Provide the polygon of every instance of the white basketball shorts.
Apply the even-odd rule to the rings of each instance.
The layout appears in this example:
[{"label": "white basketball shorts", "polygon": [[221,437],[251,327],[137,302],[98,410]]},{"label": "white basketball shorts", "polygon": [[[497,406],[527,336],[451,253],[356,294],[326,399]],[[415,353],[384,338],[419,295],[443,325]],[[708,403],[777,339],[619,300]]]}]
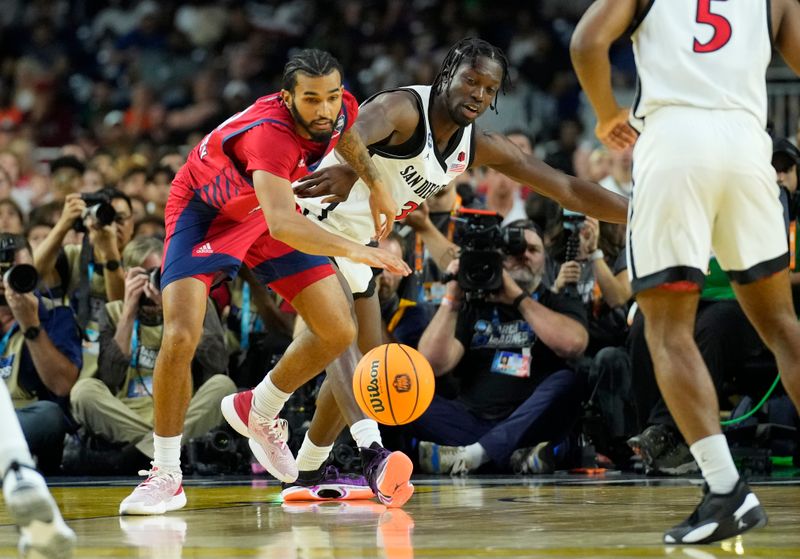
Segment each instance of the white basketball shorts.
[{"label": "white basketball shorts", "polygon": [[629,212],[627,255],[629,274],[634,292],[673,282],[690,281],[702,288],[712,251],[733,282],[748,283],[775,273],[788,265],[788,243],[775,172],[771,165],[772,142],[754,116],[743,110],[711,110],[687,107],[664,107],[647,117],[633,153],[633,174],[634,186]]}]

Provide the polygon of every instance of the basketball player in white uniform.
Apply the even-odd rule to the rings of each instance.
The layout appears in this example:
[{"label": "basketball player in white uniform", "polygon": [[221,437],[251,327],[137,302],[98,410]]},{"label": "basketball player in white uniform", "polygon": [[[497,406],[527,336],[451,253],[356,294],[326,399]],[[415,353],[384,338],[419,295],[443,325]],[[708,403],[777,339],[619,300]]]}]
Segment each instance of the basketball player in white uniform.
[{"label": "basketball player in white uniform", "polygon": [[75,541],[75,534],[64,522],[56,504],[48,489],[44,479],[35,469],[33,461],[15,413],[13,404],[5,382],[0,379],[0,425],[4,426],[0,440],[0,473],[3,489],[3,496],[8,513],[20,530],[19,550],[21,557],[65,559],[72,556],[72,551]]},{"label": "basketball player in white uniform", "polygon": [[[432,86],[414,86],[381,92],[363,103],[355,125],[372,153],[372,160],[389,186],[400,211],[396,219],[402,219],[471,166],[487,165],[556,200],[566,207],[612,222],[624,222],[628,201],[595,184],[568,176],[525,154],[502,135],[477,130],[473,123],[487,108],[494,108],[497,94],[507,82],[507,62],[501,50],[484,41],[468,37],[451,48]],[[300,477],[297,483],[283,490],[285,500],[294,494],[304,498],[316,498],[301,486],[319,486],[323,463],[327,458],[335,439],[345,424],[343,413],[352,434],[364,437],[362,430],[373,430],[372,437],[379,436],[377,423],[365,418],[352,396],[352,375],[360,355],[382,343],[379,304],[372,285],[373,273],[369,267],[338,258],[336,262],[356,298],[355,307],[359,327],[358,352],[349,351],[327,368],[328,376],[317,401],[317,411],[297,458]],[[297,186],[298,203],[306,215],[328,230],[362,243],[369,243],[374,227],[363,184],[349,167],[329,157],[314,174]],[[361,448],[366,469],[373,450]]]},{"label": "basketball player in white uniform", "polygon": [[[784,384],[795,404],[800,406],[800,327],[793,312],[788,272],[788,248],[775,172],[771,166],[771,140],[765,131],[767,103],[765,76],[774,44],[794,71],[800,73],[800,4],[795,0],[597,0],[584,15],[572,39],[571,54],[577,75],[598,117],[597,136],[611,148],[624,148],[634,143],[634,185],[628,227],[628,267],[637,301],[646,319],[646,338],[653,358],[659,388],[708,484],[701,503],[690,518],[664,533],[665,543],[709,543],[767,524],[767,518],[756,497],[740,478],[719,425],[719,408],[712,382],[693,338],[694,319],[711,249],[729,275],[741,306],[776,357]],[[631,111],[618,107],[610,83],[609,46],[631,27],[639,80],[639,93]]]}]

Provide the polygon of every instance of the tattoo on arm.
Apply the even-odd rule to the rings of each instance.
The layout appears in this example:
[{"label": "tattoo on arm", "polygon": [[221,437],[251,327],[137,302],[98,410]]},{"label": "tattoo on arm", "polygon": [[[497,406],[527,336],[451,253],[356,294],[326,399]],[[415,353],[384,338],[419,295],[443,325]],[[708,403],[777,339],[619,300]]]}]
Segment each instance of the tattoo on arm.
[{"label": "tattoo on arm", "polygon": [[373,182],[379,180],[379,176],[377,170],[372,162],[368,151],[360,136],[350,128],[342,135],[335,149],[344,159],[350,166],[367,184],[371,186]]}]

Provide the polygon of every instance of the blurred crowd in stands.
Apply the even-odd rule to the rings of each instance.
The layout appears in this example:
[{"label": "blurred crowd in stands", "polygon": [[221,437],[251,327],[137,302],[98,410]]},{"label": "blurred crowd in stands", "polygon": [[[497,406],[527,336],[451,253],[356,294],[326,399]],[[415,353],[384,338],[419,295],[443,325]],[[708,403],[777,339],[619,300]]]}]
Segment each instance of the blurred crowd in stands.
[{"label": "blurred crowd in stands", "polygon": [[[488,111],[478,124],[504,133],[524,151],[533,152],[559,170],[595,181],[627,197],[631,192],[631,152],[609,152],[595,144],[568,53],[570,35],[590,0],[544,0],[532,3],[438,0],[283,0],[253,1],[11,0],[0,13],[0,256],[9,264],[33,263],[42,279],[31,311],[0,301],[3,341],[0,374],[10,387],[38,464],[49,473],[134,473],[152,459],[152,368],[160,343],[160,300],[157,279],[163,248],[163,213],[171,181],[187,153],[209,130],[262,95],[278,90],[286,54],[301,46],[331,50],[344,65],[346,86],[361,101],[384,88],[431,82],[448,47],[464,36],[477,35],[503,48],[510,60],[513,88],[499,96],[497,115]],[[452,243],[458,207],[478,207],[498,212],[504,225],[515,224],[529,232],[527,265],[537,282],[527,288],[550,309],[570,318],[586,342],[568,347],[523,325],[530,318],[515,305],[502,320],[526,335],[496,350],[508,351],[503,366],[515,355],[544,359],[549,364],[524,377],[506,372],[502,382],[476,368],[466,322],[448,335],[466,344],[465,362],[437,369],[437,397],[457,403],[474,423],[474,440],[435,429],[439,416],[395,433],[398,447],[423,438],[425,445],[413,449],[425,471],[460,474],[485,468],[533,474],[586,463],[587,437],[595,448],[590,461],[627,467],[635,454],[649,472],[680,473],[693,470],[693,461],[658,396],[626,273],[624,226],[605,225],[583,216],[565,218],[560,207],[494,170],[468,172],[397,229],[386,245],[403,253],[416,273],[407,280],[384,273],[378,282],[387,339],[433,351],[422,341],[445,333],[428,331],[445,295],[459,293],[441,272],[450,265],[425,248],[434,230]],[[214,289],[193,371],[195,393],[187,420],[187,458],[197,474],[239,470],[251,460],[234,435],[220,428],[219,399],[238,388],[254,386],[292,339],[294,316],[291,307],[254,281],[246,269],[240,278]],[[704,294],[705,321],[699,318],[698,337],[725,405],[734,393],[763,394],[770,361],[710,258],[710,285],[718,290]],[[783,145],[773,161],[783,180],[789,222],[796,222],[798,153]],[[49,361],[36,354],[15,325],[23,315],[38,312],[52,346]],[[636,77],[630,47],[623,42],[612,52],[618,90],[632,92]],[[298,445],[313,407],[313,385],[286,407]],[[490,446],[490,462],[476,464],[459,449],[480,439]],[[452,458],[434,467],[427,460],[432,443]],[[336,459],[346,466],[356,458],[355,450],[343,442]],[[497,449],[490,445],[505,432],[515,433],[514,445]],[[459,305],[464,321],[494,320]],[[492,408],[474,400],[480,393],[496,398]],[[105,204],[114,212],[105,219],[97,209]],[[547,392],[555,382],[561,392]]]}]

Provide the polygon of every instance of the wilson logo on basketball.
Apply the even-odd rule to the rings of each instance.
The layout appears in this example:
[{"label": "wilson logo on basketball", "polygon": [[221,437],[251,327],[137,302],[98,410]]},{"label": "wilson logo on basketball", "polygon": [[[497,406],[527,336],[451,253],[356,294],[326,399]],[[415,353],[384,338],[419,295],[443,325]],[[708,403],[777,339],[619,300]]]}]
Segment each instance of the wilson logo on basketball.
[{"label": "wilson logo on basketball", "polygon": [[397,392],[402,393],[409,392],[412,388],[412,382],[410,376],[407,374],[399,374],[394,377],[393,384],[394,387]]},{"label": "wilson logo on basketball", "polygon": [[381,395],[378,377],[381,361],[376,360],[371,363],[370,374],[370,381],[367,387],[367,391],[370,397],[370,405],[375,412],[383,412],[385,408],[382,400]]}]

